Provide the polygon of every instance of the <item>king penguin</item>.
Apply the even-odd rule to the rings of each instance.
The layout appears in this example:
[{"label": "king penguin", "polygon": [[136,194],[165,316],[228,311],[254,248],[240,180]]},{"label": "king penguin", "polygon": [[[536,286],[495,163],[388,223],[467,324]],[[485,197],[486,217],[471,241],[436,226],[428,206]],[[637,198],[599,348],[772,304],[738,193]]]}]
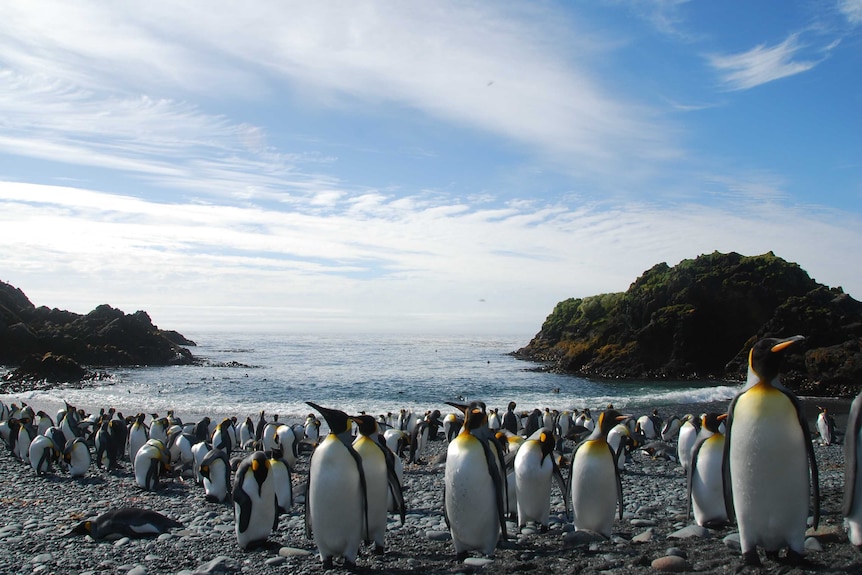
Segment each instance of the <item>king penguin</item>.
[{"label": "king penguin", "polygon": [[95,539],[118,539],[122,537],[137,538],[163,534],[171,529],[184,527],[182,523],[152,510],[129,507],[109,510],[94,518],[82,521],[63,535],[68,536],[79,534],[88,535]]},{"label": "king penguin", "polygon": [[846,519],[850,542],[862,551],[862,454],[860,450],[862,446],[862,391],[852,402],[848,419],[844,443],[845,455],[845,482],[842,513]]},{"label": "king penguin", "polygon": [[324,417],[329,427],[329,434],[314,449],[309,465],[308,488],[305,514],[307,535],[314,538],[324,569],[332,569],[334,557],[343,557],[345,568],[354,568],[364,532],[368,532],[366,490],[366,481],[360,456],[352,446],[349,436],[351,421],[345,412],[306,402]]},{"label": "king penguin", "polygon": [[353,441],[353,447],[360,456],[366,481],[367,518],[368,532],[363,535],[366,542],[374,541],[374,554],[383,554],[385,534],[388,515],[388,499],[391,490],[395,499],[396,507],[400,512],[402,524],[405,518],[403,494],[401,484],[396,474],[394,453],[387,447],[381,437],[376,419],[369,415],[354,416],[360,435]]},{"label": "king penguin", "polygon": [[499,537],[507,538],[505,518],[505,500],[507,488],[505,477],[505,466],[500,449],[487,425],[486,412],[483,405],[473,404],[465,408],[464,423],[459,433],[448,445],[444,479],[444,516],[449,526],[458,561],[464,560],[470,550],[477,550],[488,556],[493,556]]},{"label": "king penguin", "polygon": [[201,460],[199,467],[199,471],[205,492],[205,498],[207,501],[220,503],[226,501],[231,488],[230,481],[231,466],[227,454],[221,449],[212,449],[205,454]]},{"label": "king penguin", "polygon": [[677,454],[684,471],[688,473],[691,463],[693,448],[697,441],[701,426],[702,419],[690,414],[686,414],[683,418],[678,435]]},{"label": "king penguin", "polygon": [[[514,481],[516,492],[516,502],[519,527],[523,528],[530,521],[537,523],[542,533],[548,532],[552,480],[556,479],[563,495],[564,501],[569,502],[564,480],[553,454],[555,443],[554,436],[550,428],[544,427],[537,432],[537,437],[528,438],[517,451],[514,460]],[[568,512],[568,504],[565,511]]]},{"label": "king penguin", "polygon": [[589,530],[609,538],[612,532],[615,508],[618,508],[621,519],[623,511],[622,487],[615,455],[606,439],[609,432],[617,423],[629,417],[612,410],[607,410],[600,413],[597,424],[590,435],[582,442],[577,445],[572,455],[569,478],[574,524],[576,530]]},{"label": "king penguin", "polygon": [[743,562],[748,565],[761,565],[756,546],[762,546],[770,558],[776,558],[780,549],[787,546],[787,562],[802,562],[809,507],[809,489],[814,487],[813,527],[819,524],[819,480],[808,424],[795,395],[778,381],[782,354],[790,347],[803,340],[802,335],[785,339],[764,338],[756,342],[750,350],[747,383],[731,402],[726,422],[725,473],[729,480],[724,483],[731,488],[733,508],[737,518]]},{"label": "king penguin", "polygon": [[724,477],[722,472],[725,446],[725,437],[719,430],[721,423],[727,418],[726,414],[709,413],[702,417],[702,432],[693,449],[692,458],[687,475],[688,500],[697,525],[713,528],[722,527],[728,523],[727,506],[725,499]]},{"label": "king penguin", "polygon": [[818,407],[819,413],[816,422],[816,426],[823,445],[831,445],[836,442],[836,424],[833,416],[826,407]]},{"label": "king penguin", "polygon": [[246,549],[264,544],[275,526],[277,519],[277,503],[273,478],[270,463],[262,451],[256,451],[244,458],[237,469],[232,490],[235,519],[235,533],[239,547]]},{"label": "king penguin", "polygon": [[72,439],[69,439],[64,449],[64,460],[69,472],[72,477],[82,477],[86,475],[89,469],[91,462],[91,457],[89,449],[83,438],[77,437]]}]

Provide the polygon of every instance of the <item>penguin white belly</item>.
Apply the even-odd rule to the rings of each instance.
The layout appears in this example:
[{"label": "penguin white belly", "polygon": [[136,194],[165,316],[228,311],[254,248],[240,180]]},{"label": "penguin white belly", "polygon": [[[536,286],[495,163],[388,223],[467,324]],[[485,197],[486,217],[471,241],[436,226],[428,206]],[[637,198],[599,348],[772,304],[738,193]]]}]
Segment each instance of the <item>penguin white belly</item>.
[{"label": "penguin white belly", "polygon": [[[237,541],[241,548],[246,549],[251,545],[268,539],[271,533],[276,519],[275,492],[271,472],[260,486],[256,481],[252,473],[248,472],[242,485],[243,490],[250,500],[247,504],[250,508],[250,521],[243,532],[239,521],[235,521],[235,532]],[[235,500],[234,505],[235,517],[239,518],[242,512],[239,504]]]},{"label": "penguin white belly", "polygon": [[617,484],[615,466],[611,453],[606,442],[589,440],[578,449],[574,459],[571,478],[572,499],[574,523],[576,530],[589,530],[597,532],[607,537],[611,535],[617,501]]},{"label": "penguin white belly", "polygon": [[205,493],[205,497],[209,500],[219,502],[224,502],[227,498],[229,487],[225,480],[228,475],[224,462],[220,459],[215,459],[210,463],[208,477],[203,478],[203,485]]},{"label": "penguin white belly", "polygon": [[696,523],[702,526],[708,522],[721,521],[727,520],[722,473],[722,467],[725,438],[721,435],[713,435],[704,442],[699,451],[695,467],[692,472],[692,507]]},{"label": "penguin white belly", "polygon": [[518,517],[518,526],[523,526],[529,521],[533,521],[547,527],[549,521],[551,484],[553,469],[553,464],[550,456],[542,459],[541,445],[537,442],[533,441],[525,443],[519,451],[514,462],[514,469]]},{"label": "penguin white belly", "polygon": [[368,533],[363,533],[364,540],[373,540],[381,548],[384,544],[388,515],[388,499],[389,495],[388,472],[385,457],[379,446],[370,439],[363,436],[355,442],[354,447],[362,459],[367,489]]},{"label": "penguin white belly", "polygon": [[854,494],[853,503],[846,517],[850,542],[857,547],[862,546],[862,459],[858,452],[860,446],[862,446],[862,428],[860,428],[856,443],[857,447],[855,483],[853,491]]},{"label": "penguin white belly", "polygon": [[318,548],[322,560],[340,556],[347,560],[354,563],[362,540],[362,527],[364,523],[364,514],[359,473],[356,462],[344,444],[333,436],[328,436],[315,450],[311,462],[309,491],[308,496],[311,507],[311,523],[314,541]]},{"label": "penguin white belly", "polygon": [[447,451],[447,459],[445,471],[445,508],[456,553],[478,550],[487,555],[493,555],[500,533],[500,527],[494,486],[482,445],[478,439],[462,432],[450,444]]},{"label": "penguin white belly", "polygon": [[766,551],[776,551],[786,545],[800,554],[804,552],[804,536],[807,525],[809,494],[808,466],[805,439],[793,404],[783,393],[773,388],[761,389],[756,387],[740,396],[735,404],[730,442],[730,468],[734,507],[737,515],[742,552],[746,553],[760,544]]}]

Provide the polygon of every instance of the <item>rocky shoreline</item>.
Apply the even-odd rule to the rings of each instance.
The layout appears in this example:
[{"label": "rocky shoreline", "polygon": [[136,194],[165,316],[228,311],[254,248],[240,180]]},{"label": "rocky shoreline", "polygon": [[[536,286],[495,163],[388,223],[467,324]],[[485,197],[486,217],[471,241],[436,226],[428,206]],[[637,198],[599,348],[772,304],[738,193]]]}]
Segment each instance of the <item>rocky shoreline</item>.
[{"label": "rocky shoreline", "polygon": [[[387,529],[385,555],[379,556],[364,548],[357,561],[359,573],[514,573],[522,571],[642,574],[673,570],[707,573],[862,573],[862,555],[847,541],[840,513],[844,481],[842,445],[815,445],[820,474],[822,516],[820,529],[807,540],[809,564],[799,569],[767,561],[762,569],[743,568],[733,543],[735,528],[714,531],[699,528],[686,518],[685,477],[678,463],[637,451],[623,476],[624,518],[615,522],[613,538],[604,540],[573,532],[564,515],[563,501],[559,491],[553,491],[551,528],[545,534],[529,528],[520,531],[509,522],[509,541],[501,543],[492,559],[475,555],[464,562],[457,562],[443,516],[443,476],[446,442],[434,441],[419,464],[405,464],[405,498],[408,510],[404,526],[392,515]],[[296,503],[289,514],[282,516],[266,547],[249,551],[241,550],[235,540],[232,505],[206,502],[201,487],[188,480],[169,480],[156,492],[145,492],[136,486],[127,461],[115,472],[92,467],[87,477],[76,480],[61,472],[39,476],[5,450],[0,456],[0,497],[2,501],[0,573],[66,573],[79,575],[117,573],[134,575],[212,573],[311,574],[324,572],[312,541],[305,537],[302,503]],[[83,518],[125,505],[152,509],[180,521],[184,527],[154,538],[97,541],[88,536],[63,537],[64,533]],[[308,455],[304,453],[292,480],[300,500],[306,480]],[[664,414],[695,412],[715,406],[677,406]]]}]

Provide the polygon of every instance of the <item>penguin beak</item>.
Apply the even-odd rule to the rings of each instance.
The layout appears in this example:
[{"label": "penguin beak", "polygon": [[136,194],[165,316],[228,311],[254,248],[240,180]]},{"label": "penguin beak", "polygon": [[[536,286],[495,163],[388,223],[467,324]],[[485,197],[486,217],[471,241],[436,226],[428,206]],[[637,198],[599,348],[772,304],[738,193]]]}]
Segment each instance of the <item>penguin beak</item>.
[{"label": "penguin beak", "polygon": [[723,413],[718,416],[717,415],[717,420],[720,421],[725,421],[728,416],[728,414],[727,413]]},{"label": "penguin beak", "polygon": [[779,352],[785,349],[791,345],[797,342],[803,341],[805,336],[797,335],[782,341],[773,346],[770,351],[774,353]]}]

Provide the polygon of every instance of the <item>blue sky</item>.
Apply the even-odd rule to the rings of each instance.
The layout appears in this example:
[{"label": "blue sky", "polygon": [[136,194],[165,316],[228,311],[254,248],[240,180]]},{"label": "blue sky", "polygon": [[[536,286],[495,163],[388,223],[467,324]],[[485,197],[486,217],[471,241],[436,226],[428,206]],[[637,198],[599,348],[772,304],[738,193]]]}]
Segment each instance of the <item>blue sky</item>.
[{"label": "blue sky", "polygon": [[158,326],[193,333],[214,329],[295,332],[393,332],[534,335],[559,300],[625,290],[645,269],[719,250],[754,255],[770,251],[799,264],[818,281],[862,298],[862,0],[701,2],[678,0],[543,2],[120,2],[3,2],[0,30],[0,279],[23,289],[34,303],[84,313],[105,302],[129,312],[144,308]]}]

